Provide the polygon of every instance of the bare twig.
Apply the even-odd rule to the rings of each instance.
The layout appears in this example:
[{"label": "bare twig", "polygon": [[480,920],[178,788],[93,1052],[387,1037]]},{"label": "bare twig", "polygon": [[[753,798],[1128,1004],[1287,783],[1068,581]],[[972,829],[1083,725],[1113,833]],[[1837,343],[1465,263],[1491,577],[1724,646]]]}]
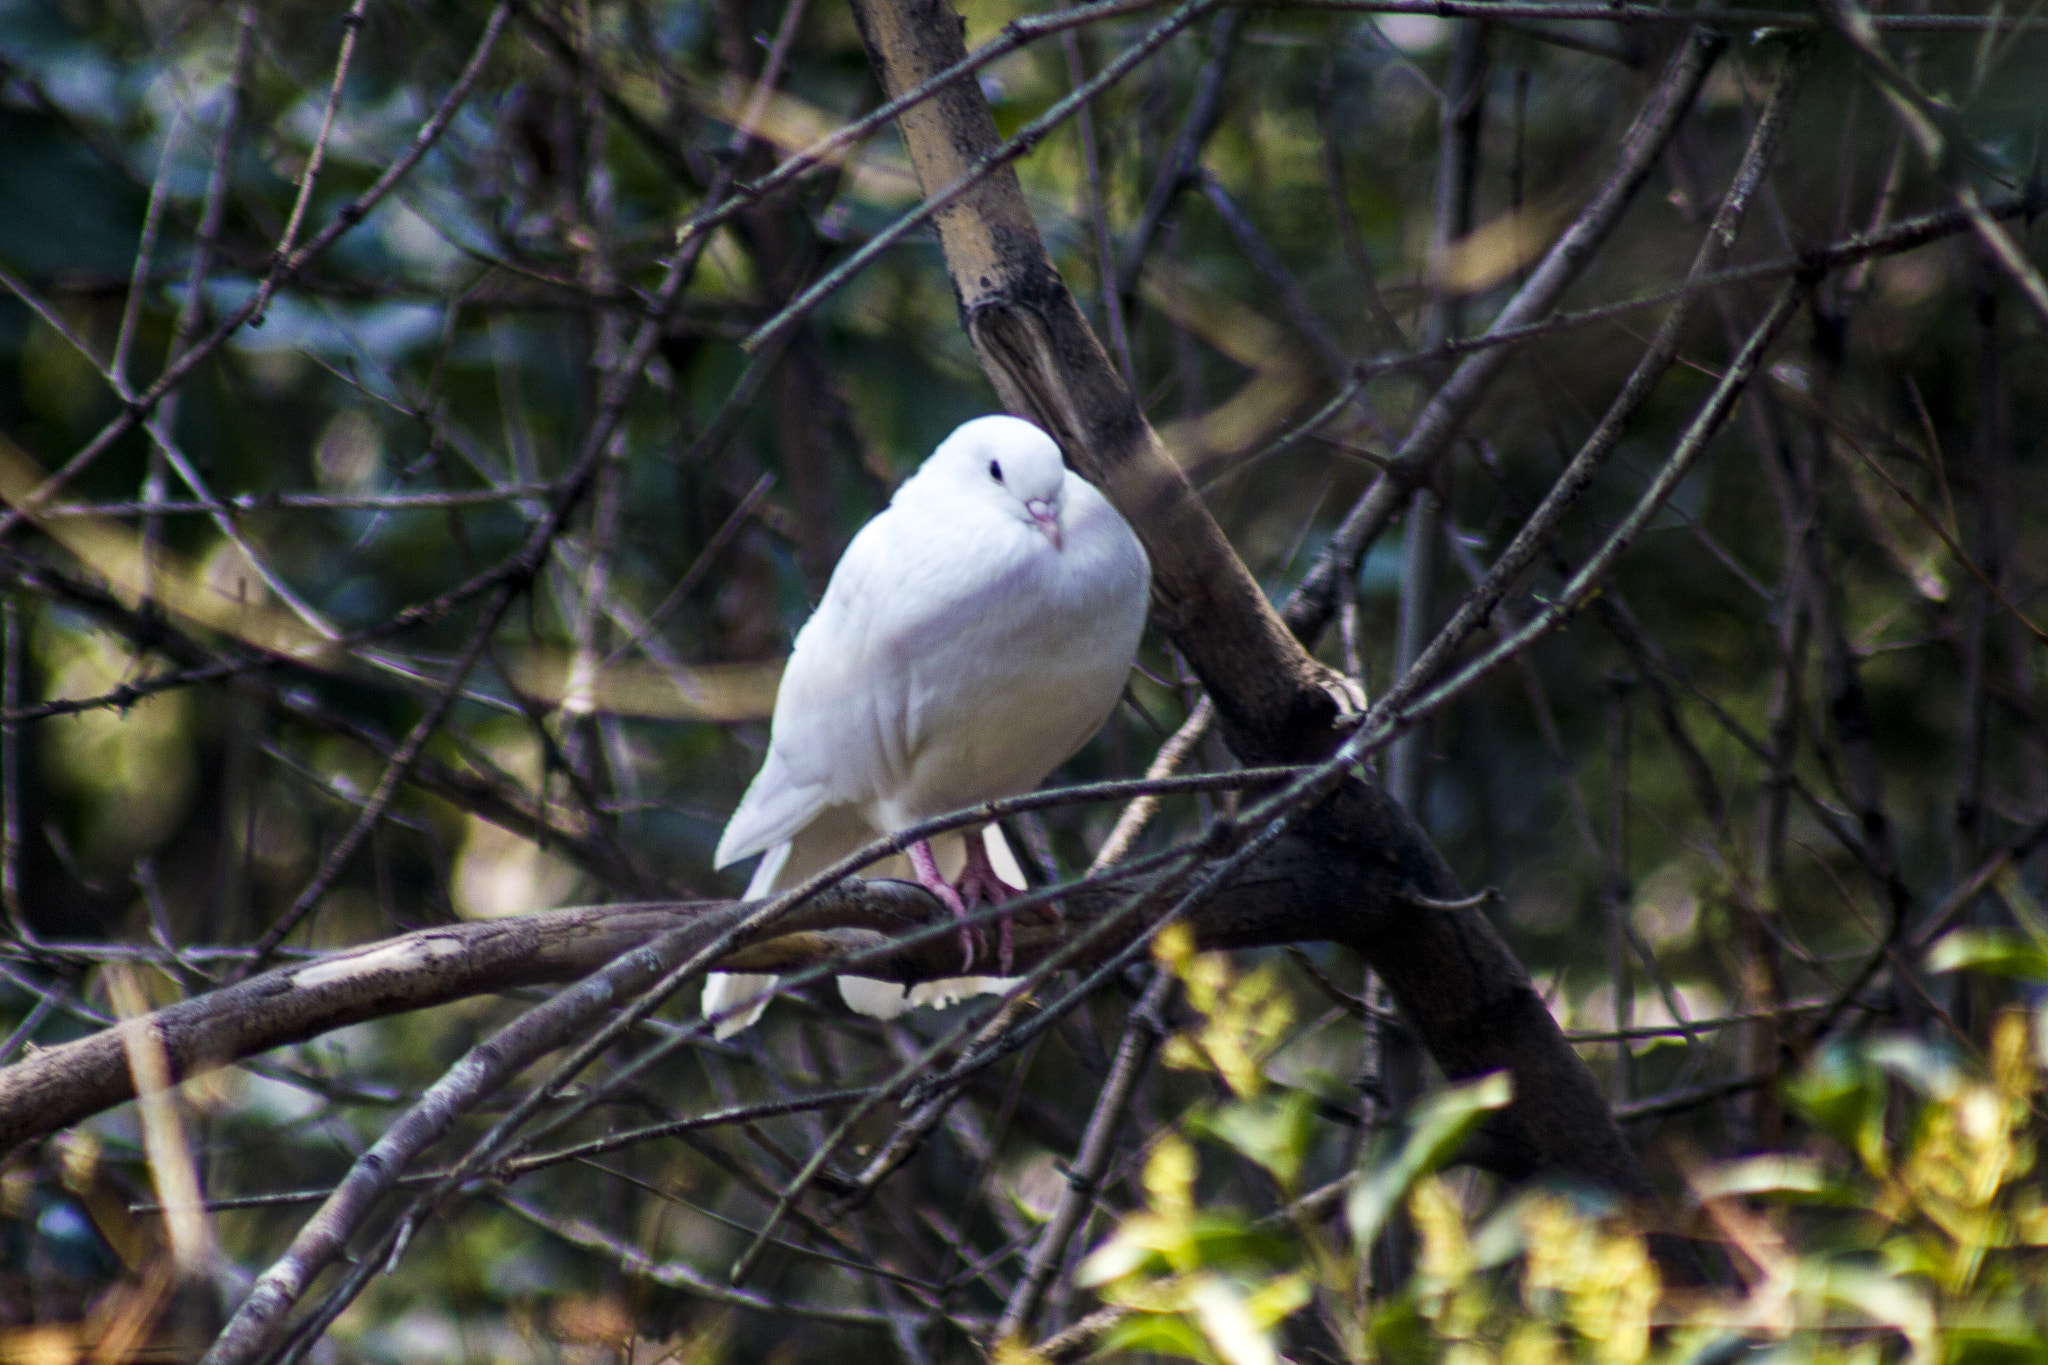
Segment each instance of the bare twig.
[{"label": "bare twig", "polygon": [[1004,1308],[993,1334],[996,1341],[1008,1340],[1028,1332],[1049,1282],[1064,1260],[1068,1242],[1093,1210],[1100,1182],[1113,1155],[1126,1104],[1160,1036],[1164,1033],[1163,1013],[1178,981],[1164,969],[1158,970],[1133,1009],[1110,1072],[1099,1093],[1081,1145],[1068,1172],[1058,1203],[1029,1253],[1024,1274]]},{"label": "bare twig", "polygon": [[[1534,322],[1553,305],[1615,225],[1682,120],[1725,41],[1710,31],[1698,29],[1690,35],[1622,138],[1614,169],[1489,328],[1494,333]],[[1286,618],[1296,633],[1311,638],[1319,633],[1335,606],[1334,581],[1339,574],[1354,573],[1366,549],[1421,482],[1468,418],[1507,358],[1506,350],[1487,350],[1467,357],[1435,394],[1381,474],[1347,516],[1316,565],[1287,604]]]}]

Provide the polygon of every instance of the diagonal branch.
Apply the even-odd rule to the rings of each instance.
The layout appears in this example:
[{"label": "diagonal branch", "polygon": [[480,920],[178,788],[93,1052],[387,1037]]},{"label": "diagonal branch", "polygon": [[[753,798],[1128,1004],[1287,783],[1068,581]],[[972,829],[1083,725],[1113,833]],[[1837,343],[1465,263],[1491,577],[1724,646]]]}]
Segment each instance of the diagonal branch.
[{"label": "diagonal branch", "polygon": [[[1078,471],[1103,488],[1137,530],[1153,561],[1153,620],[1188,659],[1213,699],[1226,739],[1246,762],[1315,759],[1339,747],[1347,760],[1363,751],[1342,740],[1341,719],[1357,704],[1354,685],[1311,658],[1268,601],[1143,417],[1048,257],[1014,171],[1005,165],[947,203],[935,220],[969,337],[1004,403],[1052,432]],[[1378,970],[1446,1072],[1457,1077],[1505,1067],[1517,1073],[1513,1144],[1530,1169],[1572,1170],[1634,1195],[1650,1187],[1583,1065],[1563,1039],[1523,970],[1485,917],[1473,909],[1418,914],[1411,899],[1403,912],[1349,938]],[[1459,901],[1464,893],[1425,836],[1386,795],[1335,766],[1293,785],[1269,808],[1314,846],[1338,884],[1361,888],[1389,875],[1434,901]],[[958,62],[965,51],[956,15],[942,0],[854,0],[863,39],[886,92],[904,91]],[[900,124],[925,193],[964,182],[1000,144],[989,103],[975,87],[955,86],[905,114]],[[1662,145],[1723,43],[1710,35],[1693,37],[1634,138]],[[1354,925],[1369,919],[1369,899],[1347,889],[1315,912]]]},{"label": "diagonal branch", "polygon": [[[1489,328],[1489,335],[1535,323],[1548,313],[1611,233],[1678,128],[1727,39],[1705,27],[1693,29],[1623,137],[1614,169]],[[1489,348],[1468,356],[1431,399],[1386,467],[1348,515],[1286,608],[1287,623],[1306,639],[1315,639],[1335,609],[1337,578],[1356,571],[1362,556],[1458,436],[1510,356],[1508,348]]]}]

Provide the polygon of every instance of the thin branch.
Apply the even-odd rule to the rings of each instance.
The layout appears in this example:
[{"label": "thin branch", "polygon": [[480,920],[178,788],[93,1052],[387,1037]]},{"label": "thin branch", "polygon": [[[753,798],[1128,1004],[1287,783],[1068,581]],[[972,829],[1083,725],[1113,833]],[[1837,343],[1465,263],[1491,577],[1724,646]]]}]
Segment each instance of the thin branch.
[{"label": "thin branch", "polygon": [[[1278,0],[1282,8],[1377,14],[1413,14],[1444,18],[1494,19],[1658,25],[1709,24],[1735,31],[1753,28],[1811,30],[1824,26],[1822,19],[1796,11],[1712,7],[1664,9],[1637,4],[1526,3],[1521,0],[1372,0]],[[1974,34],[2036,30],[2048,26],[2048,18],[2030,15],[1901,13],[1866,16],[1874,31]]]},{"label": "thin branch", "polygon": [[1163,158],[1134,232],[1124,251],[1121,263],[1114,266],[1116,291],[1128,309],[1135,309],[1137,287],[1145,262],[1180,193],[1192,183],[1199,170],[1203,150],[1222,118],[1227,79],[1246,17],[1245,10],[1233,6],[1218,14],[1209,32],[1209,51],[1182,123]]},{"label": "thin branch", "polygon": [[[275,263],[251,298],[227,314],[206,337],[191,346],[99,432],[27,497],[26,508],[33,509],[48,499],[125,434],[144,422],[168,394],[179,388],[197,368],[267,304],[268,295],[297,276],[314,259],[371,213],[442,137],[482,72],[507,19],[508,8],[502,3],[494,9],[475,50],[458,79],[415,136],[407,150],[386,167],[373,184],[342,208],[324,230]],[[27,512],[19,506],[0,515],[0,538],[18,528]]]},{"label": "thin branch", "polygon": [[744,350],[757,352],[774,341],[871,263],[874,259],[998,171],[1030,152],[1041,140],[1101,91],[1119,81],[1180,31],[1221,4],[1223,0],[1188,0],[1124,51],[1091,80],[1079,86],[977,160],[971,168],[924,199],[918,207],[894,221],[794,299],[741,343]]},{"label": "thin branch", "polygon": [[1092,1213],[1101,1180],[1112,1157],[1128,1100],[1165,1028],[1162,1018],[1178,980],[1163,968],[1158,970],[1132,1010],[1111,1071],[1098,1094],[1081,1145],[1068,1169],[1059,1201],[1028,1255],[1025,1272],[1007,1301],[992,1338],[999,1343],[1027,1334],[1050,1281],[1064,1261],[1070,1239]]},{"label": "thin branch", "polygon": [[[1693,30],[1623,136],[1613,170],[1488,329],[1495,333],[1534,322],[1550,309],[1612,231],[1683,118],[1727,40],[1706,29]],[[1335,578],[1356,571],[1363,554],[1448,447],[1504,365],[1508,352],[1497,348],[1468,356],[1434,395],[1380,475],[1346,517],[1327,548],[1283,610],[1290,627],[1306,639],[1318,635],[1335,606]]]},{"label": "thin branch", "polygon": [[[1087,216],[1094,230],[1099,293],[1109,334],[1111,353],[1116,356],[1126,384],[1135,390],[1136,378],[1126,326],[1123,293],[1117,286],[1116,256],[1108,217],[1101,162],[1103,150],[1095,127],[1092,103],[1083,103],[1076,116],[1076,133],[1082,149],[1085,174]],[[1060,34],[1071,88],[1080,88],[1086,81],[1079,33],[1070,29]]]}]

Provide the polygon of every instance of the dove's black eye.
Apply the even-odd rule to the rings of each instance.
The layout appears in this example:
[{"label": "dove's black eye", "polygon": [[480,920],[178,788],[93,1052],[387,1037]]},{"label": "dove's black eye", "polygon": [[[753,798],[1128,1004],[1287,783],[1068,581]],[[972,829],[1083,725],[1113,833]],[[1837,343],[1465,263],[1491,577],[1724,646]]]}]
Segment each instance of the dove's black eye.
[{"label": "dove's black eye", "polygon": [[992,478],[999,483],[1003,481],[1003,475],[999,461],[991,460],[988,467]]}]

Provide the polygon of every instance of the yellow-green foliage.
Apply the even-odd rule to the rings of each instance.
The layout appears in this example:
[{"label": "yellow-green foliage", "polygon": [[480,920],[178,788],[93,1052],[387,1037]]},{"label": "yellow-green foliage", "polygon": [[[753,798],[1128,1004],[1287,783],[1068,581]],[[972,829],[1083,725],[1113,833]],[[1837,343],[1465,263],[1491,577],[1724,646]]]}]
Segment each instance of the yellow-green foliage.
[{"label": "yellow-green foliage", "polygon": [[1163,930],[1154,943],[1155,957],[1182,980],[1189,1002],[1204,1018],[1194,1029],[1169,1039],[1161,1054],[1166,1065],[1182,1069],[1213,1069],[1241,1100],[1256,1097],[1264,1086],[1261,1065],[1294,1021],[1293,1004],[1270,967],[1243,976],[1232,972],[1226,954],[1196,954],[1191,931],[1180,923]]},{"label": "yellow-green foliage", "polygon": [[[1383,1134],[1343,1184],[1301,1198],[1296,1184],[1313,1137],[1308,1099],[1277,1085],[1260,1069],[1288,1026],[1289,1011],[1270,973],[1237,974],[1222,954],[1197,954],[1188,936],[1168,931],[1155,956],[1180,979],[1200,1018],[1166,1047],[1170,1065],[1214,1071],[1232,1098],[1194,1111],[1154,1142],[1141,1179],[1145,1203],[1085,1260],[1080,1280],[1126,1313],[1102,1341],[1102,1358],[1143,1351],[1229,1365],[1268,1365],[1337,1343],[1348,1359],[1422,1365],[1687,1365],[1764,1354],[1779,1362],[2014,1362],[2047,1359],[2048,1220],[2034,1172],[2043,1078],[2041,1022],[2018,1009],[1997,1019],[1988,1056],[1976,1065],[1915,1039],[1885,1038],[1827,1051],[1787,1089],[1814,1133],[1807,1149],[1703,1167],[1690,1173],[1689,1231],[1706,1252],[1726,1254],[1719,1288],[1669,1288],[1628,1212],[1563,1191],[1527,1191],[1492,1205],[1440,1171],[1472,1128],[1511,1098],[1504,1076],[1451,1087],[1418,1105],[1403,1134]],[[1287,1207],[1265,1218],[1203,1201],[1201,1139],[1232,1151],[1268,1172]],[[1411,1252],[1404,1284],[1374,1290],[1356,1258],[1405,1207]],[[1342,1195],[1348,1238],[1326,1219]]]}]

